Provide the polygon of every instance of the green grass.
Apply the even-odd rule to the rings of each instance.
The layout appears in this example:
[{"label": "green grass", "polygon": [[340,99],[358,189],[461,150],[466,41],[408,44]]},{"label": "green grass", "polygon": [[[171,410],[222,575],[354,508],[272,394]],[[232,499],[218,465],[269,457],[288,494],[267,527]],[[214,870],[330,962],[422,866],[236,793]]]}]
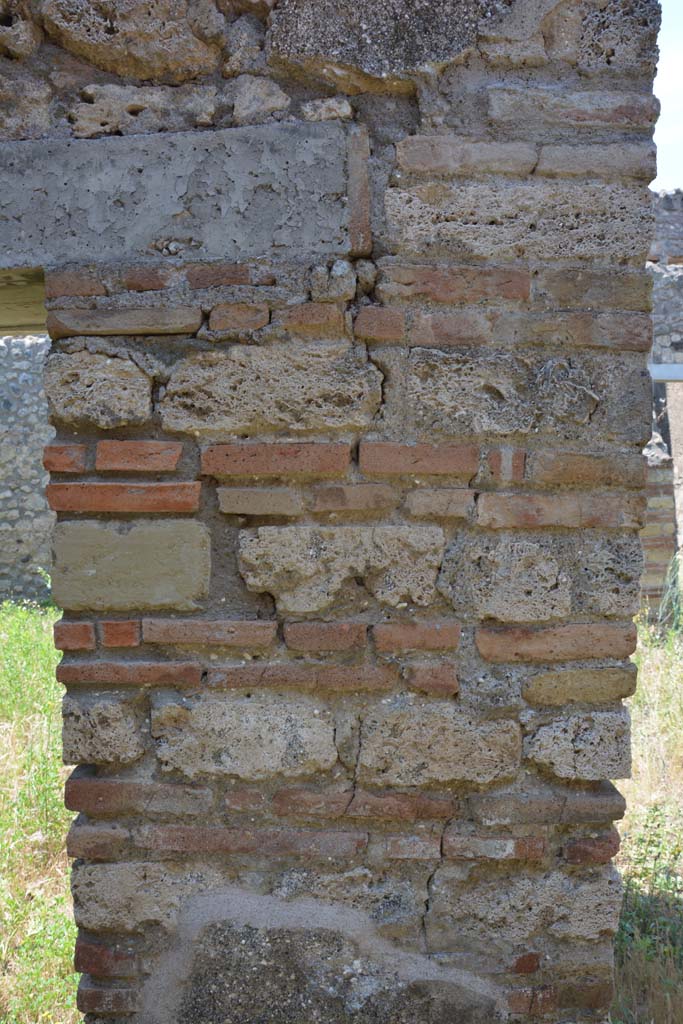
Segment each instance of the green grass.
[{"label": "green grass", "polygon": [[0,1024],[73,1024],[80,1019],[75,1008],[76,977],[71,966],[75,936],[68,887],[68,864],[64,851],[64,837],[72,815],[64,809],[62,797],[64,775],[60,755],[60,688],[53,678],[58,656],[52,646],[52,623],[59,614],[54,610],[5,603],[0,606]]},{"label": "green grass", "polygon": [[[53,609],[5,604],[0,605],[0,1024],[76,1024],[80,1019],[75,1008],[76,977],[71,970],[75,933],[68,890],[68,863],[62,846],[71,816],[62,805],[64,774],[60,758],[60,689],[53,679],[58,656],[52,646],[51,627],[58,613]],[[624,875],[626,895],[617,942],[617,995],[612,1013],[612,1024],[683,1024],[683,635],[680,631],[659,632],[643,623],[637,659],[641,670],[639,691],[630,703],[633,717],[634,779],[624,787],[630,808],[622,828],[623,845],[618,863]]]}]

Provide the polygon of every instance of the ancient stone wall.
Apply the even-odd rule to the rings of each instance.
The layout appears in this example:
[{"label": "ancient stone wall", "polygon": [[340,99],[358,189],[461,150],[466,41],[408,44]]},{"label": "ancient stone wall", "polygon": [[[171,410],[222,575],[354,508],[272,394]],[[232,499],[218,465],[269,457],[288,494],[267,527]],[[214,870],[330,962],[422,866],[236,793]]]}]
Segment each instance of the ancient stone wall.
[{"label": "ancient stone wall", "polygon": [[42,466],[43,446],[53,438],[55,432],[48,424],[47,402],[43,388],[42,374],[50,342],[46,337],[44,336],[0,337],[0,601],[6,598],[44,600],[50,591],[45,576],[51,565],[51,533],[55,516],[48,509],[44,492],[47,476]]},{"label": "ancient stone wall", "polygon": [[81,1008],[88,1020],[166,1024],[272,1021],[374,1023],[605,1022],[612,989],[612,944],[622,896],[612,859],[624,802],[609,780],[629,774],[629,722],[621,700],[632,693],[646,475],[641,450],[650,433],[650,279],[643,268],[652,236],[653,96],[658,4],[645,0],[440,0],[436,2],[311,0],[127,3],[5,0],[0,40],[5,60],[0,225],[7,239],[0,266],[45,265],[51,337],[45,384],[58,437],[46,453],[56,514],[54,596],[66,612],[55,633],[63,658],[65,760],[79,765],[67,785],[67,805],[79,814],[70,833]]}]

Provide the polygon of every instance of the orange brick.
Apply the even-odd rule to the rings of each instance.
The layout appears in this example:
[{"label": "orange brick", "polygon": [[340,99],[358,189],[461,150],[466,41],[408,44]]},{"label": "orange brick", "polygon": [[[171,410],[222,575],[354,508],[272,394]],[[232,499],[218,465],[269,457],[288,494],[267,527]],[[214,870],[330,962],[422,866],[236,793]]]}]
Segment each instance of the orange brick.
[{"label": "orange brick", "polygon": [[507,447],[490,450],[487,455],[486,462],[490,475],[495,482],[517,483],[524,480],[527,455],[524,450]]},{"label": "orange brick", "polygon": [[515,961],[512,967],[513,972],[519,974],[528,974],[535,973],[540,967],[542,958],[540,953],[532,952],[528,952],[518,957]]},{"label": "orange brick", "polygon": [[285,828],[244,829],[173,825],[146,826],[138,830],[135,836],[136,845],[143,849],[182,853],[220,853],[242,855],[255,855],[267,858],[280,858],[301,857],[327,860],[352,858],[362,852],[367,846],[368,838],[366,833]]},{"label": "orange brick", "polygon": [[130,834],[128,830],[118,825],[110,824],[87,825],[74,822],[69,830],[66,841],[66,851],[68,856],[73,859],[82,858],[92,861],[109,860],[121,855],[129,844]]},{"label": "orange brick", "polygon": [[270,309],[265,303],[222,303],[213,307],[210,314],[209,323],[209,329],[213,331],[229,331],[237,334],[259,329],[267,325],[270,320]]},{"label": "orange brick", "polygon": [[644,456],[639,454],[625,455],[617,453],[605,456],[568,452],[541,451],[528,454],[528,478],[535,483],[550,485],[568,485],[588,487],[603,486],[614,486],[626,488],[640,488],[645,485],[647,464]]},{"label": "orange brick", "polygon": [[558,1008],[558,998],[556,989],[550,986],[544,986],[533,989],[514,989],[508,995],[508,1008],[512,1013],[524,1015],[531,1017],[537,1017],[556,1012]]},{"label": "orange brick", "polygon": [[59,664],[56,674],[58,682],[67,685],[104,685],[133,687],[150,685],[199,687],[203,675],[201,665],[195,663],[175,662],[149,662],[135,661],[115,662],[95,661],[83,662],[79,661]]},{"label": "orange brick", "polygon": [[131,988],[103,988],[95,986],[82,979],[78,989],[77,998],[77,1008],[83,1014],[93,1014],[99,1017],[106,1016],[129,1015],[135,1013],[139,1004],[138,994],[136,990]]},{"label": "orange brick", "polygon": [[176,469],[184,447],[180,442],[162,441],[99,441],[96,448],[96,457],[95,468],[100,471],[135,472],[170,472]]},{"label": "orange brick", "polygon": [[620,837],[618,831],[614,828],[609,831],[596,836],[591,836],[569,840],[564,847],[564,856],[568,863],[577,864],[607,864],[618,854],[620,847]]},{"label": "orange brick", "polygon": [[344,311],[340,306],[329,303],[307,302],[290,307],[285,310],[280,311],[281,322],[291,334],[297,337],[318,339],[339,338],[345,336],[346,328]]},{"label": "orange brick", "polygon": [[277,623],[272,621],[241,620],[161,619],[148,619],[143,620],[142,626],[144,642],[154,644],[183,645],[216,645],[241,649],[265,649],[275,642],[277,635]]},{"label": "orange brick", "polygon": [[117,944],[107,945],[103,943],[91,941],[79,936],[76,942],[74,961],[74,968],[76,972],[89,974],[95,977],[106,978],[110,977],[127,978],[135,977],[139,972],[138,956]]},{"label": "orange brick", "polygon": [[347,813],[351,817],[376,818],[382,820],[413,822],[419,820],[447,820],[453,817],[457,809],[455,798],[434,796],[427,793],[398,793],[389,791],[379,792],[371,792],[357,789]]},{"label": "orange brick", "polygon": [[274,814],[284,817],[294,815],[308,817],[339,818],[346,812],[352,797],[352,790],[319,790],[303,787],[288,787],[277,791],[274,795],[272,805]]},{"label": "orange brick", "polygon": [[449,859],[507,861],[540,861],[547,855],[547,845],[545,839],[536,836],[522,837],[459,834],[453,829],[447,829],[443,838],[443,856]]},{"label": "orange brick", "polygon": [[426,664],[411,666],[409,670],[408,681],[411,689],[436,697],[446,698],[455,696],[459,691],[459,683],[455,667],[446,663]]},{"label": "orange brick", "polygon": [[132,647],[139,646],[141,641],[141,624],[139,620],[110,620],[100,622],[99,626],[102,645],[107,648]]},{"label": "orange brick", "polygon": [[404,835],[388,836],[385,840],[385,854],[388,859],[395,860],[439,860],[441,855],[441,842],[440,835]]},{"label": "orange brick", "polygon": [[212,791],[204,787],[153,782],[139,782],[96,777],[77,767],[65,784],[65,806],[70,810],[84,813],[93,818],[114,817],[127,814],[166,815],[187,817],[208,813],[213,801]]},{"label": "orange brick", "polygon": [[399,496],[391,487],[381,484],[341,484],[332,486],[318,487],[313,490],[312,495],[311,511],[315,513],[343,513],[347,512],[364,513],[370,513],[383,511],[397,507],[399,500]]},{"label": "orange brick", "polygon": [[488,493],[480,495],[477,508],[477,524],[492,529],[552,527],[613,529],[618,528],[639,529],[644,525],[646,509],[646,495],[637,495],[564,493],[559,495],[535,494],[505,494]]},{"label": "orange brick", "polygon": [[637,635],[634,624],[591,623],[587,624],[569,624],[539,628],[527,627],[479,627],[476,632],[476,645],[482,657],[491,662],[550,662],[605,658],[626,659],[635,651]]},{"label": "orange brick", "polygon": [[415,621],[413,622],[400,622],[380,624],[373,627],[373,634],[377,651],[385,652],[390,651],[433,650],[455,649],[459,645],[461,630],[460,625],[452,621],[438,622],[429,622]]},{"label": "orange brick", "polygon": [[172,275],[171,271],[165,267],[150,267],[142,266],[131,267],[124,270],[121,276],[121,283],[124,290],[140,292],[163,290],[171,283]]},{"label": "orange brick", "polygon": [[511,269],[507,270],[470,267],[453,267],[445,269],[429,266],[414,266],[394,264],[381,268],[378,291],[382,301],[426,299],[435,302],[447,304],[469,304],[502,300],[525,301],[530,298],[531,278],[527,270]]},{"label": "orange brick", "polygon": [[46,323],[47,330],[51,338],[56,340],[74,336],[92,335],[97,336],[122,335],[126,336],[151,335],[195,334],[203,322],[201,309],[192,307],[144,307],[138,308],[104,309],[72,309],[49,312]]},{"label": "orange brick", "polygon": [[45,491],[50,508],[59,512],[75,512],[98,513],[108,512],[129,513],[143,512],[150,513],[186,513],[198,511],[201,483],[116,484],[111,483],[76,483],[72,484],[49,484]]},{"label": "orange brick", "polygon": [[344,444],[278,442],[272,443],[242,443],[213,445],[203,451],[201,461],[202,473],[219,478],[261,476],[308,477],[345,475],[349,467],[351,454],[350,447]]},{"label": "orange brick", "polygon": [[644,269],[636,271],[602,271],[567,269],[542,271],[534,277],[533,288],[534,303],[542,307],[548,307],[554,310],[565,309],[608,310],[650,312],[652,307],[652,278]]},{"label": "orange brick", "polygon": [[362,472],[371,475],[445,475],[470,481],[476,475],[479,465],[479,448],[474,445],[432,445],[426,444],[404,445],[392,442],[379,442],[363,441],[360,446],[360,468]]},{"label": "orange brick", "polygon": [[493,333],[491,321],[487,316],[476,311],[466,311],[444,314],[421,313],[417,316],[409,332],[409,342],[411,346],[420,346],[444,348],[485,344],[493,340]]},{"label": "orange brick", "polygon": [[253,788],[241,786],[234,786],[232,789],[228,790],[224,797],[224,805],[227,810],[239,813],[249,813],[255,811],[261,811],[264,807],[267,801],[266,794],[259,790]]},{"label": "orange brick", "polygon": [[94,625],[89,622],[66,622],[61,620],[53,626],[54,644],[57,649],[62,651],[81,650],[95,650],[96,644]]},{"label": "orange brick", "polygon": [[220,487],[216,491],[221,512],[232,515],[259,517],[296,517],[304,511],[303,502],[299,494],[287,488],[250,488]]},{"label": "orange brick", "polygon": [[101,296],[106,294],[106,289],[93,270],[82,269],[84,270],[45,271],[45,295],[47,299],[62,297],[80,297]]},{"label": "orange brick", "polygon": [[77,444],[55,444],[44,447],[43,465],[46,470],[52,473],[82,473],[86,471],[87,454],[88,450],[85,445]]},{"label": "orange brick", "polygon": [[356,338],[366,342],[379,343],[402,342],[405,336],[405,315],[404,310],[377,306],[365,306],[360,311],[354,322],[354,331]]},{"label": "orange brick", "polygon": [[412,490],[406,497],[406,507],[409,515],[415,518],[460,519],[465,520],[470,518],[475,508],[475,493],[467,489],[422,489]]},{"label": "orange brick", "polygon": [[398,672],[393,666],[355,666],[305,663],[271,663],[213,669],[209,671],[209,686],[219,689],[295,689],[307,692],[335,692],[342,693],[362,691],[379,692],[390,690],[398,683]]},{"label": "orange brick", "polygon": [[293,650],[306,652],[311,651],[339,651],[363,648],[367,641],[367,627],[364,623],[324,622],[301,622],[297,623],[286,623],[284,627],[284,636],[287,646]]},{"label": "orange brick", "polygon": [[239,264],[197,264],[186,267],[186,278],[191,289],[196,289],[224,286],[245,285],[252,283],[250,267]]}]

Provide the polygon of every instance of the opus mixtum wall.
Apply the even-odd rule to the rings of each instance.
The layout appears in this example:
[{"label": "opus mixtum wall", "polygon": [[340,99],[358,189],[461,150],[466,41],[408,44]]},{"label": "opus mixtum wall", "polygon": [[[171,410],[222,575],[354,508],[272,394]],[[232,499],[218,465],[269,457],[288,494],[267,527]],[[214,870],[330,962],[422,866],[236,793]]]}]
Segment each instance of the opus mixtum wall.
[{"label": "opus mixtum wall", "polygon": [[56,636],[63,658],[65,760],[77,764],[65,796],[78,817],[70,833],[81,1009],[89,1022],[431,1024],[508,1021],[605,1022],[621,884],[610,864],[624,802],[609,780],[629,773],[628,717],[620,701],[631,694],[644,506],[642,448],[650,434],[650,279],[643,269],[652,235],[653,124],[658,110],[651,94],[659,11],[654,0],[240,0],[2,1],[0,24],[0,266],[44,269],[52,347],[44,381],[57,437],[46,454],[55,527],[54,597],[66,611]]}]

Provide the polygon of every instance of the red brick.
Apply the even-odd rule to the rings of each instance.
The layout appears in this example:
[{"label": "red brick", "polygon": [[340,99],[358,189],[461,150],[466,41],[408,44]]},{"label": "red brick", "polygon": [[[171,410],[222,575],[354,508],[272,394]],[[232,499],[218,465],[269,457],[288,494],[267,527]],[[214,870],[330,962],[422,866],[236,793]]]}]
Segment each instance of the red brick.
[{"label": "red brick", "polygon": [[65,651],[80,650],[95,650],[96,644],[94,625],[89,622],[65,622],[61,620],[53,626],[54,640],[54,646],[59,650]]},{"label": "red brick", "polygon": [[508,995],[508,1008],[512,1013],[537,1017],[557,1012],[558,1006],[558,998],[556,989],[551,986],[545,986],[533,989],[520,989],[512,990]]},{"label": "red brick", "polygon": [[367,627],[364,623],[344,622],[299,622],[297,623],[286,623],[284,627],[284,638],[287,645],[290,649],[298,651],[342,651],[363,648],[367,641]]},{"label": "red brick", "polygon": [[610,831],[597,836],[572,839],[567,842],[564,848],[564,857],[570,864],[607,864],[619,853],[620,843],[620,837],[617,829],[611,829]]},{"label": "red brick", "polygon": [[144,642],[154,644],[183,645],[216,645],[241,649],[263,649],[273,645],[277,636],[277,623],[273,621],[245,620],[158,619],[143,619],[142,625]]},{"label": "red brick", "polygon": [[296,337],[322,339],[336,339],[344,336],[346,332],[346,325],[344,311],[340,306],[329,303],[306,302],[288,308],[279,312],[280,321],[290,334]]},{"label": "red brick", "polygon": [[652,308],[652,279],[645,270],[633,271],[597,271],[560,269],[542,271],[534,277],[533,294],[535,304],[552,308],[555,312],[559,309],[612,310],[620,311],[650,312]]},{"label": "red brick", "polygon": [[553,662],[605,658],[626,659],[635,651],[637,635],[634,624],[591,623],[587,624],[569,624],[537,628],[527,627],[479,627],[476,632],[476,644],[480,654],[490,662]]},{"label": "red brick", "polygon": [[534,973],[539,970],[542,958],[541,954],[536,952],[529,952],[519,956],[515,961],[511,969],[515,973],[524,975]]},{"label": "red brick", "polygon": [[352,791],[317,790],[303,787],[291,787],[279,790],[274,794],[272,806],[275,814],[279,816],[287,816],[294,815],[329,818],[333,819],[343,816],[348,808],[352,797]]},{"label": "red brick", "polygon": [[495,529],[551,527],[578,528],[588,529],[593,528],[613,529],[618,528],[639,529],[645,524],[646,500],[644,495],[637,495],[564,493],[555,495],[541,494],[506,494],[486,493],[479,496],[477,508],[477,522],[479,526]]},{"label": "red brick", "polygon": [[91,335],[97,336],[120,335],[130,336],[147,335],[195,334],[203,322],[201,309],[192,307],[153,307],[131,308],[115,309],[72,309],[49,312],[46,323],[48,334],[55,340],[74,336]]},{"label": "red brick", "polygon": [[326,691],[344,693],[360,691],[381,692],[392,689],[398,682],[397,669],[392,666],[375,667],[362,665],[356,666],[298,663],[285,663],[255,664],[209,670],[209,685],[221,689],[238,689],[289,688],[311,692]]},{"label": "red brick", "polygon": [[254,488],[218,487],[217,494],[220,511],[226,514],[232,515],[258,517],[280,517],[291,518],[299,516],[304,510],[303,502],[299,494],[290,489],[281,487],[267,488]]},{"label": "red brick", "polygon": [[457,806],[454,798],[433,796],[427,793],[371,792],[357,789],[347,812],[350,817],[373,818],[385,820],[412,822],[422,820],[448,820],[456,813]]},{"label": "red brick", "polygon": [[406,507],[410,516],[414,518],[459,519],[466,520],[473,514],[475,506],[475,492],[467,489],[415,489],[408,494],[406,500]]},{"label": "red brick", "polygon": [[420,346],[444,348],[484,344],[493,340],[492,320],[484,314],[473,310],[446,314],[421,313],[416,318],[409,332],[409,342],[411,346]]},{"label": "red brick", "polygon": [[222,303],[213,307],[210,314],[209,327],[210,331],[228,331],[237,333],[257,330],[267,325],[270,320],[270,309],[265,303]]},{"label": "red brick", "polygon": [[444,304],[469,304],[502,300],[525,301],[530,298],[531,278],[528,270],[514,269],[509,270],[468,267],[439,268],[431,266],[412,266],[395,264],[381,268],[378,291],[383,301],[425,299]]},{"label": "red brick", "polygon": [[100,471],[141,472],[170,472],[176,469],[184,447],[180,442],[164,441],[99,441],[96,448],[96,457],[95,468]]},{"label": "red brick", "polygon": [[354,331],[356,338],[366,342],[379,343],[402,342],[405,336],[405,312],[400,309],[377,306],[364,306],[360,311],[354,322]]},{"label": "red brick", "polygon": [[45,271],[45,298],[50,299],[61,297],[80,297],[101,296],[106,294],[106,289],[95,273],[95,271],[83,270]]},{"label": "red brick", "polygon": [[451,621],[433,622],[414,621],[386,623],[373,626],[373,633],[376,649],[380,651],[442,650],[457,648],[460,640],[461,628],[459,624]]},{"label": "red brick", "polygon": [[114,817],[128,813],[151,815],[191,816],[208,813],[212,803],[212,794],[210,789],[186,785],[131,781],[97,777],[84,773],[83,769],[76,768],[65,784],[65,805],[69,810],[82,812],[91,817]]},{"label": "red brick", "polygon": [[50,509],[60,512],[108,513],[188,513],[198,511],[201,488],[201,483],[161,483],[149,484],[81,483],[66,484],[54,483],[45,488]]},{"label": "red brick", "polygon": [[121,826],[112,824],[101,825],[87,825],[73,823],[67,835],[66,846],[67,855],[72,859],[86,859],[92,861],[110,860],[121,855],[127,848],[130,838],[130,832]]},{"label": "red brick", "polygon": [[202,473],[219,478],[261,476],[306,477],[331,476],[344,476],[349,469],[351,455],[350,446],[343,444],[276,442],[272,443],[244,443],[213,445],[203,451],[201,461]]},{"label": "red brick", "polygon": [[87,454],[88,450],[85,445],[75,444],[58,444],[45,446],[42,464],[46,470],[52,473],[82,473],[86,471]]},{"label": "red brick", "polygon": [[468,801],[471,814],[478,823],[488,826],[496,825],[545,824],[578,824],[601,823],[622,818],[625,812],[625,800],[610,782],[593,783],[590,788],[577,790],[572,788],[544,786],[526,791],[504,790],[494,793],[473,794]]},{"label": "red brick", "polygon": [[645,486],[647,464],[645,458],[639,454],[586,455],[581,453],[541,451],[529,454],[527,476],[532,482],[549,485],[568,485],[588,487],[605,486],[613,486],[631,489]]},{"label": "red brick", "polygon": [[139,1003],[137,990],[130,988],[100,988],[82,980],[78,988],[77,1001],[77,1009],[84,1014],[92,1014],[102,1016],[130,1015],[136,1012]]},{"label": "red brick", "polygon": [[348,150],[348,195],[350,256],[369,256],[372,252],[373,246],[371,226],[371,192],[369,176],[370,146],[368,130],[363,126],[356,126],[350,131]]},{"label": "red brick", "polygon": [[139,972],[139,963],[136,955],[115,943],[111,945],[92,941],[79,936],[76,942],[74,960],[74,968],[76,972],[102,978],[132,978],[137,976]]},{"label": "red brick", "polygon": [[127,648],[140,646],[141,640],[141,624],[139,620],[111,620],[99,622],[99,626],[102,645],[107,648]]},{"label": "red brick", "polygon": [[474,445],[432,445],[426,444],[404,445],[392,442],[378,442],[362,441],[360,447],[360,468],[363,473],[380,476],[393,475],[445,475],[469,481],[476,475],[479,465],[479,448]]},{"label": "red brick", "polygon": [[402,835],[390,836],[385,839],[385,854],[388,859],[397,860],[439,860],[441,855],[441,840],[440,835]]},{"label": "red brick", "polygon": [[399,496],[389,485],[377,484],[340,484],[331,486],[318,487],[313,490],[312,496],[311,511],[315,513],[342,513],[346,512],[365,513],[378,512],[397,507],[399,500]]},{"label": "red brick", "polygon": [[241,813],[247,813],[262,810],[266,803],[266,795],[261,791],[253,788],[236,786],[227,791],[224,797],[224,803],[226,810]]},{"label": "red brick", "polygon": [[197,687],[201,684],[202,670],[199,664],[187,662],[154,662],[132,661],[121,662],[101,661],[80,661],[60,664],[57,669],[57,680],[66,685],[96,684],[118,686],[139,686],[152,685]]},{"label": "red brick", "polygon": [[427,664],[411,666],[408,675],[408,682],[411,689],[436,697],[445,698],[455,696],[459,691],[459,683],[455,667],[448,664],[441,663],[439,664]]},{"label": "red brick", "polygon": [[141,848],[172,853],[215,853],[251,855],[278,858],[302,857],[327,860],[352,858],[362,852],[367,846],[368,838],[365,833],[353,832],[311,830],[287,828],[244,829],[213,827],[160,825],[143,827],[135,835],[136,845]]},{"label": "red brick", "polygon": [[486,460],[489,473],[495,482],[520,482],[524,480],[527,455],[524,450],[507,447],[502,447],[488,452]]},{"label": "red brick", "polygon": [[197,264],[186,267],[186,278],[191,289],[199,289],[222,286],[247,285],[252,283],[250,268],[246,265],[236,264],[219,264]]},{"label": "red brick", "polygon": [[142,292],[162,290],[168,287],[172,279],[172,273],[167,267],[150,267],[142,266],[126,268],[121,275],[121,286],[128,291]]},{"label": "red brick", "polygon": [[517,861],[541,861],[547,853],[547,844],[543,838],[534,836],[519,838],[508,836],[480,836],[458,833],[452,830],[447,830],[443,838],[443,854],[445,858],[466,860]]}]

